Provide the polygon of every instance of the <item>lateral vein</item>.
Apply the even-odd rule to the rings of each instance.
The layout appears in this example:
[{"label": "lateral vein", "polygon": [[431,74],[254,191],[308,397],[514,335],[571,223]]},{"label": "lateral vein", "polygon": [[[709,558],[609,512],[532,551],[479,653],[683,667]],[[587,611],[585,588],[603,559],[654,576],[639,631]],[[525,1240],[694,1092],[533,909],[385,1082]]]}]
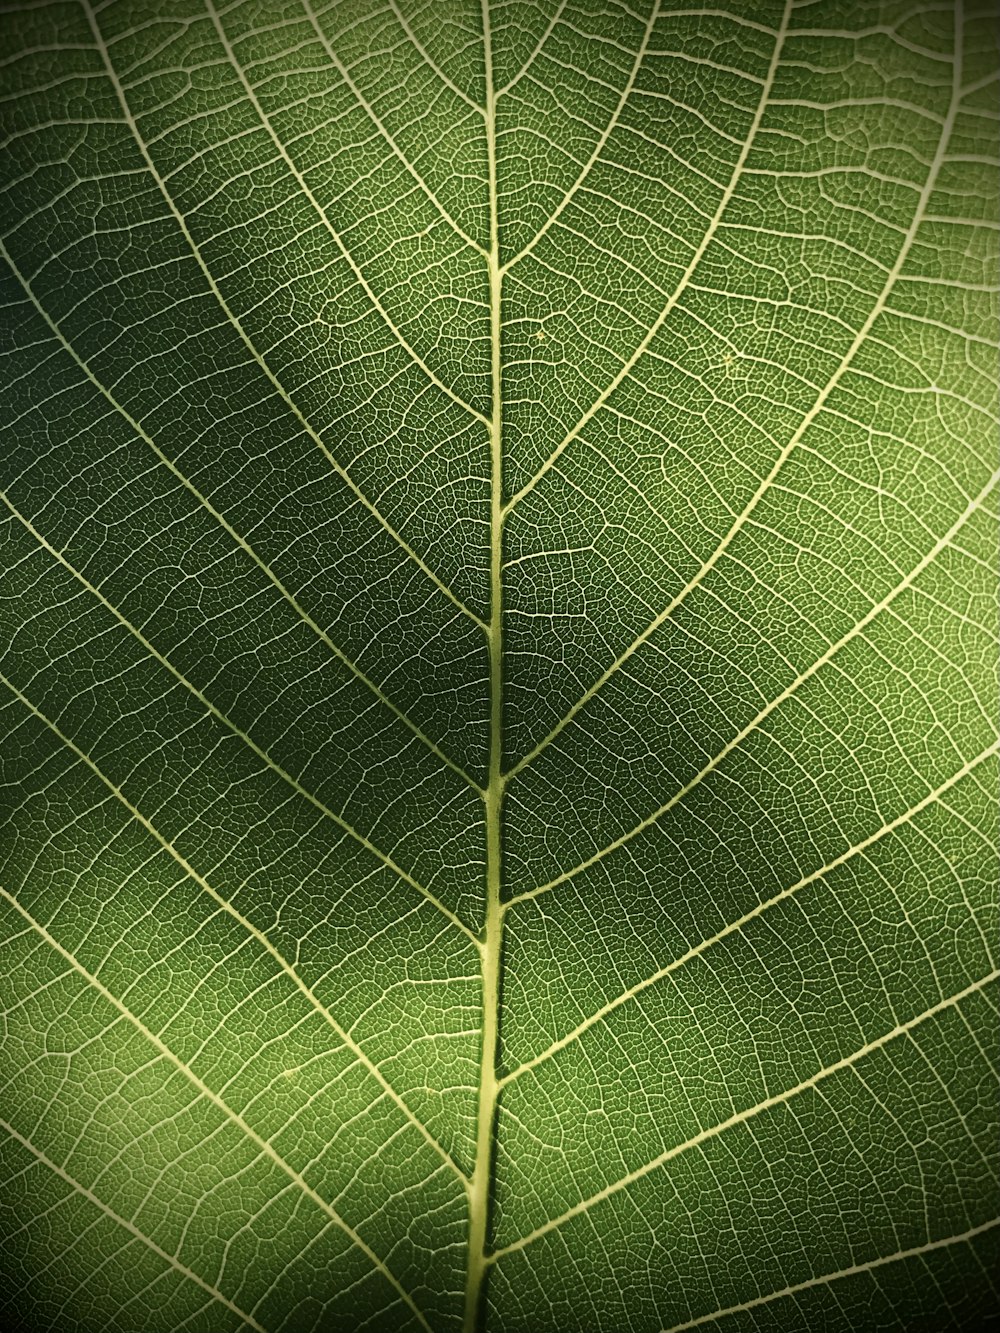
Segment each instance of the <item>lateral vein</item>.
[{"label": "lateral vein", "polygon": [[[505,274],[534,250],[535,246],[554,224],[574,197],[600,156],[620,118],[623,109],[634,87],[659,12],[661,0],[654,0],[630,73],[613,112],[605,128],[598,138],[590,156],[572,185],[530,241],[512,258],[504,265],[501,273]],[[561,10],[557,11],[552,21],[553,28]],[[542,38],[543,44],[551,27]]]},{"label": "lateral vein", "polygon": [[19,1143],[39,1161],[104,1214],[127,1231],[175,1270],[198,1286],[216,1301],[225,1306],[258,1333],[267,1333],[266,1329],[249,1313],[242,1309],[215,1287],[140,1230],[134,1223],[113,1210],[88,1188],[78,1181],[34,1144],[5,1119],[0,1118],[0,1128]]},{"label": "lateral vein", "polygon": [[567,434],[542,466],[506,504],[505,512],[509,513],[533,489],[629,374],[651,343],[671,312],[706,251],[732,198],[760,126],[776,75],[792,8],[792,0],[786,0],[786,6],[775,41],[768,73],[763,84],[760,99],[743,148],[738,157],[728,184],[698,246],[669,298],[647,334],[620,370],[576,424]]},{"label": "lateral vein", "polygon": [[815,1287],[878,1269],[886,1265],[919,1257],[940,1249],[960,1244],[965,1244],[1000,1225],[1000,1218],[994,1218],[962,1233],[941,1238],[860,1263],[814,1277],[738,1304],[719,1309],[680,1324],[664,1328],[660,1333],[682,1333],[729,1316],[742,1313]]},{"label": "lateral vein", "polygon": [[541,36],[524,63],[512,78],[496,92],[496,100],[507,94],[526,73],[543,49],[549,37],[557,25],[567,6],[568,0],[560,0],[558,5]]},{"label": "lateral vein", "polygon": [[455,83],[433,59],[423,44],[419,41],[398,5],[397,0],[389,0],[389,6],[414,49],[427,66],[442,82],[474,111],[481,116],[486,116],[485,107],[474,101],[460,86]]},{"label": "lateral vein", "polygon": [[267,1159],[291,1179],[308,1198],[344,1232],[392,1287],[428,1333],[433,1333],[432,1328],[409,1294],[384,1262],[332,1205],[325,1201],[297,1170],[288,1163],[267,1140],[260,1135],[123,1003],[91,973],[38,921],[5,889],[0,886],[0,895],[76,972],[133,1025],[160,1054],[178,1069],[207,1101],[213,1105],[251,1141]]},{"label": "lateral vein", "polygon": [[821,879],[850,860],[866,851],[885,837],[910,823],[924,810],[939,801],[945,794],[988,759],[1000,752],[1000,739],[977,755],[914,805],[823,865],[759,904],[720,930],[604,1005],[538,1055],[525,1062],[501,1079],[501,1088],[547,1061],[583,1036],[587,1031],[619,1008],[732,934],[739,932],[752,921],[777,904],[793,896],[801,889]]},{"label": "lateral vein", "polygon": [[[692,591],[699,586],[725,553],[770,488],[790,455],[798,446],[849,368],[886,304],[914,243],[936,184],[938,174],[946,159],[946,151],[953,125],[960,108],[961,59],[956,50],[953,74],[953,94],[949,111],[943,122],[934,157],[919,196],[910,225],[905,234],[895,261],[876,300],[844,356],[803,417],[745,507],[722,539],[692,577],[619,657],[606,669],[548,734],[510,772],[518,772],[535,760],[644,642],[672,616]],[[674,301],[691,277],[704,249],[702,248],[682,277],[674,295]],[[760,109],[762,113],[777,67],[777,51],[765,87]],[[725,205],[721,205],[709,231],[714,231]],[[600,398],[584,421],[588,420],[602,403]],[[788,18],[787,12],[781,28],[782,41]],[[603,397],[604,402],[615,386],[614,381]]]},{"label": "lateral vein", "polygon": [[216,301],[254,359],[299,424],[358,501],[442,593],[465,615],[483,628],[483,622],[434,571],[419,554],[388,521],[339,462],[279,380],[253,342],[223,294],[205,260],[184,216],[154,162],[126,98],[124,89],[112,64],[109,53],[90,1],[86,0],[84,8],[97,46],[126,123],[151,176],[181,232]]},{"label": "lateral vein", "polygon": [[243,69],[237,60],[218,13],[212,0],[205,0],[208,11],[227,57],[264,129],[273,142],[278,153],[335,243],[372,305],[377,310],[390,332],[431,383],[468,414],[489,429],[489,420],[440,379],[419,355],[397,327],[382,303],[376,295],[302,174],[292,161],[283,143],[275,131]]},{"label": "lateral vein", "polygon": [[302,0],[305,12],[329,59],[352,92],[359,104],[382,135],[394,155],[440,213],[442,217],[462,240],[485,259],[489,253],[460,227],[405,156],[381,119],[356,83],[344,63],[340,60],[318,21],[309,0]]},{"label": "lateral vein", "polygon": [[513,897],[508,904],[534,898],[573,878],[627,843],[651,826],[689,794],[777,708],[789,698],[905,591],[951,542],[965,524],[981,507],[1000,479],[999,469],[979,494],[973,499],[947,532],[929,549],[910,573],[877,603],[839,639],[777,695],[690,780],[666,802],[630,830],[581,863],[544,884]]},{"label": "lateral vein", "polygon": [[[387,1081],[377,1066],[324,1006],[270,940],[202,878],[153,827],[73,742],[22,695],[20,700],[86,763],[125,806],[133,817],[143,823],[195,881],[260,943],[345,1044],[372,1075],[430,1145],[464,1182],[466,1177],[454,1160]],[[0,491],[0,498],[48,552],[118,619],[155,660],[159,661],[195,698],[233,734],[243,741],[265,762],[268,767],[300,794],[305,794],[294,779],[224,715],[180,672],[151,643],[109,600],[40,535],[30,523],[13,508],[5,494]],[[307,797],[326,817],[336,820],[332,812],[312,797]]]},{"label": "lateral vein", "polygon": [[0,253],[17,277],[37,312],[86,377],[179,482],[213,518],[251,559],[301,619],[348,670],[450,769],[463,779],[473,790],[480,792],[481,788],[464,769],[448,756],[352,660],[330,637],[306,610],[268,564],[212,503],[181,471],[140,424],[97,377],[89,365],[79,354],[41,304],[0,239]]},{"label": "lateral vein", "polygon": [[766,1099],[671,1148],[514,1242],[495,1251],[488,1259],[491,1263],[520,1250],[643,1178],[686,1151],[700,1145],[774,1107],[785,1103],[795,1096],[814,1087],[833,1074],[852,1067],[855,1063],[901,1036],[907,1035],[925,1021],[955,1006],[1000,978],[1000,969],[995,969],[960,991],[869,1042],[851,1054],[823,1068],[793,1087]]},{"label": "lateral vein", "polygon": [[[0,681],[19,701],[54,733],[66,747],[72,750],[121,801],[175,859],[185,866],[195,879],[201,882],[197,874],[172,846],[169,842],[128,799],[117,785],[104,774],[89,756],[24,694],[10,679],[0,672]],[[427,889],[406,872],[387,854],[383,852],[339,816],[334,813],[288,774],[287,779],[294,789],[399,878],[422,895],[468,937],[475,940],[475,936],[465,924]],[[263,759],[265,755],[246,736],[242,736]],[[283,773],[275,764],[269,763],[275,771]],[[236,729],[232,728],[235,734],[242,735]]]}]

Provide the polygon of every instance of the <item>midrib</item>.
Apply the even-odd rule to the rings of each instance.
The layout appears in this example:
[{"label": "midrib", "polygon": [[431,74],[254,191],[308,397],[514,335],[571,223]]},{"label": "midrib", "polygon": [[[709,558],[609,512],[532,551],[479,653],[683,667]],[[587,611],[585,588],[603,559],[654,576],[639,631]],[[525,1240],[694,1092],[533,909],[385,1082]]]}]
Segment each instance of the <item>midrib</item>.
[{"label": "midrib", "polygon": [[501,272],[499,258],[496,159],[495,108],[489,0],[482,0],[486,100],[485,109],[489,202],[489,249],[487,261],[489,285],[491,364],[490,467],[491,482],[490,547],[490,614],[488,628],[490,696],[488,782],[484,794],[486,837],[486,904],[484,936],[480,944],[482,984],[482,1031],[475,1164],[469,1184],[469,1231],[463,1333],[476,1333],[483,1300],[483,1286],[487,1267],[488,1228],[494,1127],[499,1084],[497,1074],[501,955],[503,916],[501,900],[501,830],[505,776],[502,771],[503,669],[502,617],[502,536],[503,532],[502,457]]}]

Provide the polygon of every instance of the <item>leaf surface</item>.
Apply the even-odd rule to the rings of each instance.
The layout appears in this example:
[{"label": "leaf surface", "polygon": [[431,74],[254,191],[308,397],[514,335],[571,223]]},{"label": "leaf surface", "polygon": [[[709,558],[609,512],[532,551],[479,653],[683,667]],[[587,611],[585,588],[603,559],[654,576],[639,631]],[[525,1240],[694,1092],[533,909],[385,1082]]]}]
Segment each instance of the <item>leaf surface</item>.
[{"label": "leaf surface", "polygon": [[618,0],[111,0],[3,8],[3,552],[2,1137],[3,1321],[23,1329],[308,1333],[342,1330],[525,1333],[976,1328],[989,1315],[997,1250],[996,475],[997,52],[990,5],[829,1],[709,8]]}]

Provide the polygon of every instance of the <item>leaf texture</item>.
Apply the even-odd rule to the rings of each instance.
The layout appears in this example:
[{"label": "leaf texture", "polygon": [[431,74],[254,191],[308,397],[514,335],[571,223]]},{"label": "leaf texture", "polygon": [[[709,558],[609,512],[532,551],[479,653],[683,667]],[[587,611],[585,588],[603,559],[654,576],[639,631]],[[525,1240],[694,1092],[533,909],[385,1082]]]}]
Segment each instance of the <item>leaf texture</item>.
[{"label": "leaf texture", "polygon": [[998,1295],[996,720],[997,47],[986,0],[777,0],[719,8],[630,0],[35,0],[2,7],[4,378],[0,937],[3,1322],[15,1330],[502,1333],[970,1329],[985,1326]]}]

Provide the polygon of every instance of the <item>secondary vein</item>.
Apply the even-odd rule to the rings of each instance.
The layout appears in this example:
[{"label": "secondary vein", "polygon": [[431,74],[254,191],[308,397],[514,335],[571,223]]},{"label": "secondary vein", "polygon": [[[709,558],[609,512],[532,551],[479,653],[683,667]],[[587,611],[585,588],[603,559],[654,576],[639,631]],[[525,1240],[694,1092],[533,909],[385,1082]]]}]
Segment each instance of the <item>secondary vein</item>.
[{"label": "secondary vein", "polygon": [[427,1333],[433,1333],[432,1328],[415,1302],[386,1264],[351,1225],[277,1151],[268,1140],[260,1135],[149,1028],[95,976],[91,973],[38,921],[6,889],[0,888],[0,895],[77,973],[134,1026],[156,1050],[184,1075],[201,1095],[242,1131],[264,1156],[293,1181],[308,1198],[345,1233],[401,1298]]},{"label": "secondary vein", "polygon": [[633,369],[665,322],[709,246],[734,193],[757,135],[777,72],[784,40],[791,14],[792,1],[787,1],[780,29],[776,34],[769,72],[763,86],[757,109],[743,148],[737,159],[729,182],[699,244],[671,295],[646,335],[616,375],[538,470],[511,498],[505,506],[506,513],[512,511],[526,495],[530,493]]},{"label": "secondary vein", "polygon": [[[583,694],[549,733],[511,770],[520,772],[535,760],[625,663],[677,610],[719,562],[752,515],[854,361],[885,306],[912,249],[945,159],[951,131],[960,107],[961,62],[956,51],[951,104],[936,145],[935,154],[895,260],[874,303],[848,349],[759,484],[752,497],[709,556],[683,588]],[[787,10],[755,123],[727,194],[707,234],[712,235],[731,196],[759,124],[777,71],[778,53],[790,17]],[[679,283],[670,306],[692,276],[707,246],[704,241]],[[624,376],[624,370],[580,423],[577,433]],[[519,495],[531,488],[541,475],[540,471]],[[569,436],[557,450],[557,455],[569,442]],[[653,330],[663,321],[661,316]]]},{"label": "secondary vein", "polygon": [[[957,784],[1000,750],[1000,741],[995,741],[919,801],[828,862],[776,893],[666,965],[609,1001],[536,1056],[526,1061],[501,1079],[501,1088],[549,1060],[619,1008],[732,934],[742,931],[749,923],[777,904],[792,897],[802,889],[820,880],[855,857],[864,853],[887,836],[909,824],[928,807],[939,802]],[[985,951],[989,954],[988,942],[980,929]]]},{"label": "secondary vein", "polygon": [[852,1053],[819,1070],[798,1084],[760,1102],[697,1134],[690,1139],[667,1150],[519,1239],[496,1251],[491,1257],[490,1263],[521,1250],[607,1199],[640,1180],[691,1148],[698,1147],[728,1130],[788,1101],[793,1097],[811,1089],[835,1073],[852,1068],[856,1062],[900,1037],[909,1036],[919,1025],[945,1011],[960,1005],[963,1000],[981,991],[1000,977],[1000,970],[994,970],[909,1020],[900,1024]]},{"label": "secondary vein", "polygon": [[738,1304],[722,1308],[661,1330],[661,1333],[681,1333],[730,1316],[747,1312],[769,1303],[792,1296],[815,1287],[876,1270],[886,1265],[920,1257],[946,1247],[968,1243],[1000,1225],[1000,1218],[993,1218],[962,1233],[944,1237],[886,1255],[807,1279]]},{"label": "secondary vein", "polygon": [[249,1313],[237,1305],[218,1289],[139,1229],[132,1221],[113,1210],[90,1189],[77,1180],[6,1120],[0,1117],[0,1128],[20,1144],[40,1162],[105,1215],[128,1232],[180,1274],[204,1290],[211,1298],[228,1308],[257,1333],[267,1333],[266,1329]]},{"label": "secondary vein", "polygon": [[40,316],[89,381],[180,483],[250,558],[301,619],[317,636],[334,656],[362,683],[448,767],[476,791],[481,790],[472,777],[444,752],[353,661],[330,637],[306,610],[269,565],[211,502],[177,466],[135,418],[102,382],[68,339],[37,298],[31,286],[15,264],[4,242],[0,239],[0,255],[5,259]]},{"label": "secondary vein", "polygon": [[[401,867],[387,854],[382,851],[288,775],[288,779],[298,792],[401,880],[416,890],[471,939],[475,937],[466,925],[428,890]],[[7,677],[0,672],[0,681],[21,703],[53,732],[67,749],[72,750],[131,811],[134,815],[175,858],[182,860],[170,843],[128,799],[121,790],[71,738]],[[198,878],[192,866],[188,871]]]},{"label": "secondary vein", "polygon": [[184,216],[180,210],[155,164],[129,105],[123,87],[115,69],[93,10],[88,3],[84,8],[108,77],[112,85],[124,119],[151,176],[181,232],[216,301],[255,361],[304,431],[319,449],[336,474],[341,478],[358,501],[442,593],[464,614],[481,627],[484,623],[435,572],[382,514],[333,454],[280,381],[248,335],[242,322],[232,309],[208,266]]},{"label": "secondary vein", "polygon": [[265,131],[271,139],[279,155],[338,248],[372,305],[378,312],[389,330],[414,363],[437,388],[471,417],[488,427],[488,419],[440,379],[404,336],[374,292],[363,272],[349,251],[299,169],[295,166],[280,137],[275,131],[243,69],[237,60],[230,41],[212,0],[206,0],[206,6],[227,57]]},{"label": "secondary vein", "polygon": [[791,697],[847,644],[857,636],[929,567],[940,553],[949,547],[957,534],[981,507],[1000,480],[999,469],[947,531],[925,554],[913,569],[841,637],[776,696],[676,793],[638,824],[580,863],[543,884],[517,895],[509,904],[537,897],[574,877],[599,862],[649,828],[690,793],[778,707]]}]

